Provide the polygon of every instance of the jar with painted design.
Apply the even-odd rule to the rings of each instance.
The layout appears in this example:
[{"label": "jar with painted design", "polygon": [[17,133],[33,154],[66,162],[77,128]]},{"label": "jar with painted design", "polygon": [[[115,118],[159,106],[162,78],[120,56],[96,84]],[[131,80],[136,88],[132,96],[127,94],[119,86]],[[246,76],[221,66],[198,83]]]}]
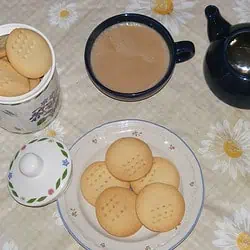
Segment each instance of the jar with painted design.
[{"label": "jar with painted design", "polygon": [[[51,66],[45,75],[43,75],[38,83],[33,82],[35,85],[26,92],[20,95],[6,96],[0,96],[0,127],[10,132],[23,134],[26,133],[33,133],[44,128],[54,120],[59,111],[61,104],[59,80],[56,68],[55,55],[54,50],[50,42],[44,34],[35,28],[28,25],[14,23],[16,24],[6,24],[0,26],[0,39],[9,35],[13,30],[18,28],[31,30],[39,35],[44,39],[48,46],[51,54]],[[2,57],[0,60],[6,60],[7,65],[9,57]],[[29,80],[30,88],[33,83]],[[0,84],[6,84],[3,80]],[[23,42],[27,44],[27,41]],[[25,47],[24,43],[23,47]]]}]

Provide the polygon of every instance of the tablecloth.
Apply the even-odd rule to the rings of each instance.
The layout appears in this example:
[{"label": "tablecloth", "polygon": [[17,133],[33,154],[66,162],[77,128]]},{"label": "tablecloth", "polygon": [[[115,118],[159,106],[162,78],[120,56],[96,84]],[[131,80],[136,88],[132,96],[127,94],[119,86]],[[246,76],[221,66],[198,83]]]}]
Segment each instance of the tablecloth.
[{"label": "tablecloth", "polygon": [[[66,1],[42,0],[0,0],[0,24],[13,23],[23,23],[31,25],[43,32],[49,39],[54,46],[63,100],[61,110],[55,121],[42,131],[35,134],[22,135],[12,134],[0,128],[0,250],[42,250],[47,249],[54,250],[63,249],[67,250],[82,249],[71,237],[64,228],[62,221],[59,216],[55,203],[39,209],[28,208],[17,204],[10,196],[7,189],[7,172],[10,161],[16,151],[26,142],[42,134],[56,137],[62,140],[69,148],[76,139],[91,129],[103,123],[116,120],[132,118],[147,120],[167,127],[182,137],[193,150],[200,162],[204,176],[206,190],[204,207],[200,220],[191,235],[177,248],[181,250],[220,249],[250,249],[250,187],[249,183],[250,161],[250,112],[229,106],[217,99],[209,89],[204,79],[202,65],[206,50],[209,45],[207,34],[207,22],[203,11],[207,5],[212,4],[220,8],[222,14],[231,24],[250,21],[250,0],[173,0],[173,11],[167,15],[152,14],[150,0],[70,0]],[[140,13],[152,16],[158,20],[169,29],[175,41],[190,40],[195,44],[196,54],[190,61],[177,65],[173,76],[169,82],[159,93],[144,101],[131,103],[120,102],[107,97],[97,90],[88,78],[84,65],[83,54],[86,41],[93,28],[107,18],[126,11]],[[238,150],[238,155],[231,155],[225,144],[234,142]]]}]

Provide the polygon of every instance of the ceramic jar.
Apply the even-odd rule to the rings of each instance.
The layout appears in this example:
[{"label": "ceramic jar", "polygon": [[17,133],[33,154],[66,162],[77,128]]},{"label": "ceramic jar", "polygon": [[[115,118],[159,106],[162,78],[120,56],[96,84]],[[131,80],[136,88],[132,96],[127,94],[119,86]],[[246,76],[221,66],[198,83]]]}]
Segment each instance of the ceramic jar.
[{"label": "ceramic jar", "polygon": [[26,28],[32,30],[36,32],[44,38],[48,44],[52,55],[52,65],[50,69],[44,76],[41,81],[39,85],[29,92],[23,95],[15,97],[0,97],[0,127],[14,133],[30,133],[35,132],[44,128],[53,121],[57,114],[59,110],[60,106],[60,93],[59,80],[58,75],[56,70],[55,55],[53,48],[50,42],[46,37],[46,36],[36,29],[30,26],[23,24],[18,24],[6,24],[0,26],[0,36],[8,34],[15,28]]}]

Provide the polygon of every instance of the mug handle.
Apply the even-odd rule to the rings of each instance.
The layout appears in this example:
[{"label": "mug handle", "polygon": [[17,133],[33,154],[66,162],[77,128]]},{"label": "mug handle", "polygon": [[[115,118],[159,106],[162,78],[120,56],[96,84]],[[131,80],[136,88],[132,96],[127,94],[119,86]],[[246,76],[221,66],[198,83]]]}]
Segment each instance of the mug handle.
[{"label": "mug handle", "polygon": [[184,62],[190,59],[194,56],[195,52],[195,47],[193,43],[189,41],[180,41],[175,43],[176,59],[176,63],[179,63]]}]

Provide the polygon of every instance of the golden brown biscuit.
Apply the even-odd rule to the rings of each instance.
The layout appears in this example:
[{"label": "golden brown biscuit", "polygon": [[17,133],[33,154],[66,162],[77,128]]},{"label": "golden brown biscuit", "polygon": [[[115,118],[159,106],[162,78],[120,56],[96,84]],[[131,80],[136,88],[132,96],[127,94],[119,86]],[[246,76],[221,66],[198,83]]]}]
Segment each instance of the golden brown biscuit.
[{"label": "golden brown biscuit", "polygon": [[30,89],[31,91],[33,89],[40,83],[41,79],[39,78],[35,79],[29,79]]},{"label": "golden brown biscuit", "polygon": [[6,49],[4,48],[0,48],[0,59],[4,58],[5,56],[6,58]]},{"label": "golden brown biscuit", "polygon": [[29,29],[17,28],[12,31],[9,35],[7,40],[6,47],[7,55],[9,60],[12,65],[19,73],[28,78],[38,78],[42,77],[46,73],[47,73],[50,68],[52,64],[52,57],[51,52],[49,46],[43,37],[37,33]]},{"label": "golden brown biscuit", "polygon": [[105,158],[108,169],[112,175],[121,180],[126,181],[133,181],[141,178],[145,176],[150,170],[152,166],[153,159],[151,150],[147,144],[141,140],[135,138],[129,137],[125,137],[127,138],[122,138],[117,140],[113,143],[111,145],[107,150]]},{"label": "golden brown biscuit", "polygon": [[29,90],[29,83],[28,79],[24,77],[14,70],[10,63],[5,61],[6,60],[0,60],[0,96],[10,97],[17,96],[27,93]]},{"label": "golden brown biscuit", "polygon": [[8,36],[9,35],[2,35],[4,36],[0,36],[0,48],[5,48],[6,47],[6,43]]},{"label": "golden brown biscuit", "polygon": [[7,56],[4,57],[0,59],[3,60],[7,62],[9,62]]},{"label": "golden brown biscuit", "polygon": [[185,212],[185,203],[182,194],[174,187],[170,185],[161,183],[154,183],[148,185],[141,191],[137,197],[136,204],[136,208],[137,214],[140,220],[144,226],[153,231],[160,232],[166,232],[171,230],[178,226],[182,220]]},{"label": "golden brown biscuit", "polygon": [[107,189],[103,192],[101,194],[97,199],[96,204],[96,214],[98,221],[103,228],[105,230],[112,235],[122,237],[126,237],[134,234],[140,229],[142,225],[138,218],[135,208],[136,200],[136,196],[133,192],[128,189],[119,187],[112,187]]},{"label": "golden brown biscuit", "polygon": [[106,166],[105,162],[98,161],[100,162],[95,162],[93,163],[88,167],[87,168],[82,175],[81,180],[81,190],[84,197],[91,205],[95,206],[96,200],[99,195],[106,189],[110,187],[119,187],[130,188],[130,184],[128,182],[124,182],[117,179],[110,174]]},{"label": "golden brown biscuit", "polygon": [[134,192],[137,194],[147,185],[153,183],[163,183],[171,185],[177,188],[178,189],[179,188],[180,178],[178,170],[176,168],[173,163],[172,163],[168,160],[164,158],[158,157],[154,157],[153,160],[153,165],[149,173],[144,177],[131,183],[131,186]]}]

